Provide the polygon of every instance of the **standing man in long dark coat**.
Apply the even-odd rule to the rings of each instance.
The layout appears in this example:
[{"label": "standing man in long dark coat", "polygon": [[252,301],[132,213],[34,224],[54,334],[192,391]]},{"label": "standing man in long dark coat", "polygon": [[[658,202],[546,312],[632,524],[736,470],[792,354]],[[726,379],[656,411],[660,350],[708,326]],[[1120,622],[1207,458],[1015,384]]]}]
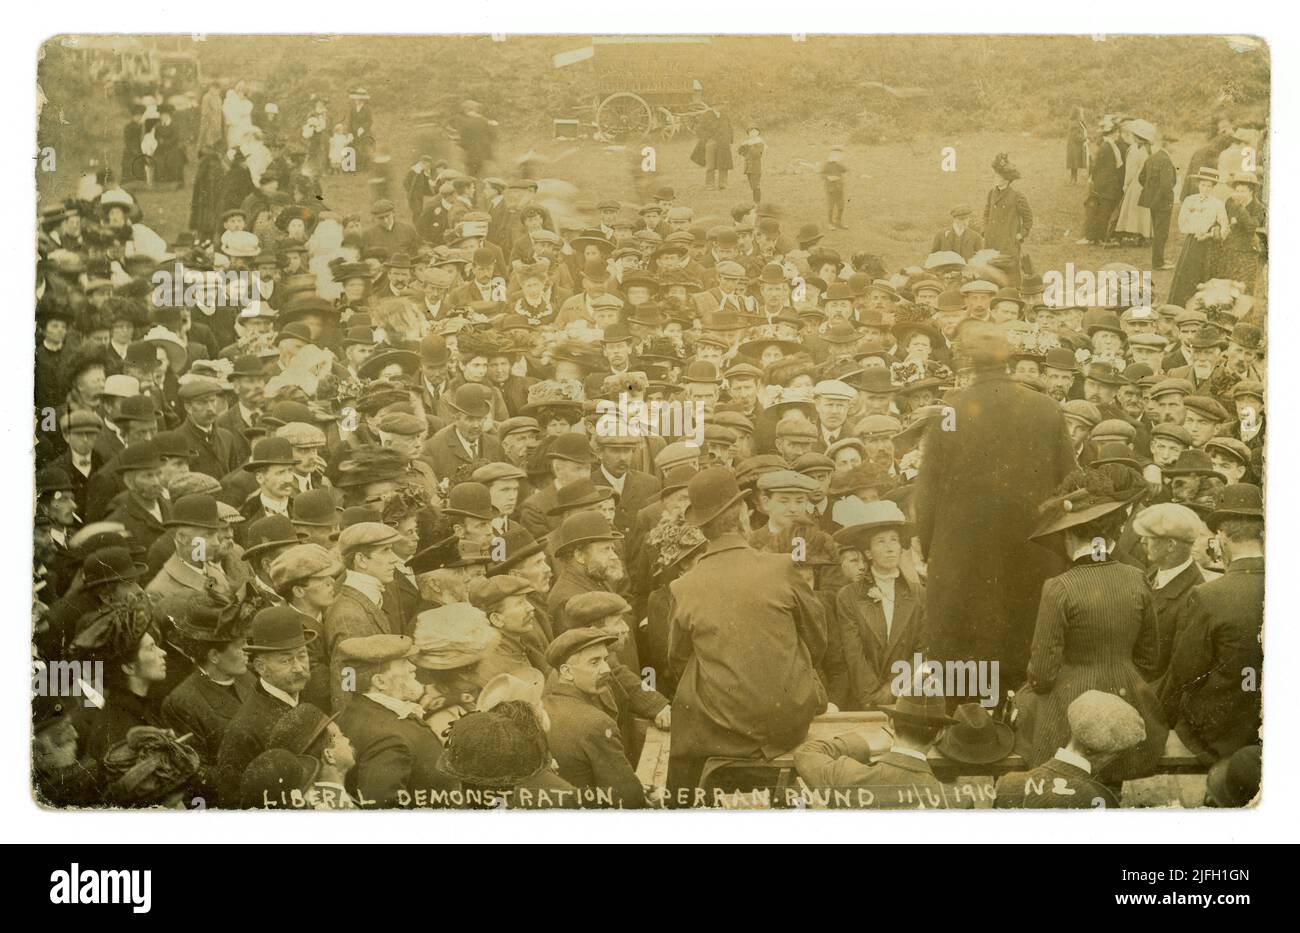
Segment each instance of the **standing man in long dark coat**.
[{"label": "standing man in long dark coat", "polygon": [[1092,166],[1090,192],[1085,202],[1086,210],[1086,226],[1084,239],[1077,241],[1078,245],[1100,244],[1108,238],[1110,220],[1123,196],[1125,176],[1124,152],[1118,140],[1119,128],[1118,122],[1108,115],[1101,124],[1102,138]]},{"label": "standing man in long dark coat", "polygon": [[984,238],[986,247],[996,249],[1011,260],[1007,272],[1010,285],[1018,286],[1021,275],[1021,244],[1032,228],[1033,216],[1028,200],[1023,193],[1013,187],[1013,183],[1021,174],[1009,161],[1004,152],[995,158],[992,166],[997,178],[994,188],[989,191],[984,214]]},{"label": "standing man in long dark coat", "polygon": [[[963,328],[961,347],[976,368],[974,384],[946,399],[946,415],[935,422],[925,437],[916,494],[917,530],[928,565],[927,613],[932,629],[930,658],[941,660],[998,662],[1000,692],[1021,687],[1025,675],[1043,581],[1064,569],[1064,558],[1028,541],[1038,517],[1038,507],[1076,465],[1065,421],[1055,401],[1017,383],[1005,372],[1009,351],[1005,337],[992,325],[970,323]],[[954,708],[964,699],[950,696]]]},{"label": "standing man in long dark coat", "polygon": [[1164,147],[1164,137],[1158,134],[1152,141],[1152,151],[1139,174],[1139,182],[1142,187],[1138,202],[1139,206],[1148,208],[1152,221],[1152,271],[1165,270],[1165,249],[1168,238],[1177,173],[1173,161]]},{"label": "standing man in long dark coat", "polygon": [[467,100],[462,103],[462,113],[455,124],[464,160],[466,174],[475,178],[479,177],[484,167],[492,161],[494,155],[495,131],[493,124],[479,112],[480,105],[476,101]]}]

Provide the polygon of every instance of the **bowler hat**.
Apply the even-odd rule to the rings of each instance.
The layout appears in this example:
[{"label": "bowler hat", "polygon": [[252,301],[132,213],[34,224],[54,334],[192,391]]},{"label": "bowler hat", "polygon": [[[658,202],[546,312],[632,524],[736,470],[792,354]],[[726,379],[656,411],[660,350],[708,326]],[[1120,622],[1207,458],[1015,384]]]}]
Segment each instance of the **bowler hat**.
[{"label": "bowler hat", "polygon": [[615,493],[611,487],[603,485],[599,486],[590,478],[583,478],[567,484],[559,489],[556,494],[556,504],[545,513],[549,516],[561,516],[579,509],[591,509],[601,502],[613,497]]},{"label": "bowler hat", "polygon": [[560,459],[581,464],[592,464],[592,456],[589,442],[586,436],[570,432],[557,436],[546,451],[545,455],[546,459]]},{"label": "bowler hat", "polygon": [[1212,531],[1217,531],[1221,521],[1241,518],[1262,520],[1264,516],[1261,488],[1255,484],[1239,483],[1225,486],[1220,490],[1218,501],[1211,515],[1207,518],[1206,523]]},{"label": "bowler hat", "polygon": [[451,407],[457,411],[475,417],[486,417],[492,412],[491,397],[491,391],[484,386],[474,383],[467,383],[457,388],[450,403]]},{"label": "bowler hat", "polygon": [[254,615],[246,649],[250,652],[271,652],[295,650],[313,642],[317,636],[317,631],[303,628],[303,614],[289,605],[265,608]]},{"label": "bowler hat", "polygon": [[500,539],[504,547],[502,552],[505,559],[497,563],[490,563],[487,572],[489,577],[508,573],[524,561],[545,550],[549,543],[549,535],[538,541],[524,526],[512,522]]},{"label": "bowler hat", "polygon": [[582,544],[619,541],[623,538],[622,534],[614,530],[603,514],[592,509],[573,513],[565,518],[553,536],[554,551],[558,556]]},{"label": "bowler hat", "polygon": [[296,463],[290,441],[282,437],[275,436],[258,439],[253,446],[250,460],[243,465],[242,469],[248,472],[255,472],[268,466],[291,466]]},{"label": "bowler hat", "polygon": [[684,517],[689,524],[699,526],[706,524],[749,495],[749,490],[742,491],[738,486],[734,472],[726,467],[712,467],[701,471],[692,478],[687,486],[689,501]]},{"label": "bowler hat", "polygon": [[164,527],[192,527],[215,531],[224,528],[220,518],[216,500],[213,496],[205,494],[184,495],[173,504],[169,519],[163,522]]},{"label": "bowler hat", "polygon": [[494,515],[490,491],[482,482],[461,482],[451,488],[447,504],[442,514],[472,517],[490,521]]},{"label": "bowler hat", "polygon": [[278,514],[261,518],[250,525],[246,533],[247,544],[244,550],[244,557],[248,559],[260,556],[264,552],[276,548],[296,545],[307,541],[307,534],[297,531],[288,517]]},{"label": "bowler hat", "polygon": [[139,578],[149,570],[146,564],[133,560],[130,551],[125,547],[114,546],[102,548],[90,554],[82,564],[83,586],[91,587],[110,582],[115,583]]},{"label": "bowler hat", "polygon": [[282,714],[271,730],[267,740],[269,748],[284,749],[296,755],[305,755],[329,724],[337,718],[339,712],[329,715],[311,703],[299,703],[297,706]]}]

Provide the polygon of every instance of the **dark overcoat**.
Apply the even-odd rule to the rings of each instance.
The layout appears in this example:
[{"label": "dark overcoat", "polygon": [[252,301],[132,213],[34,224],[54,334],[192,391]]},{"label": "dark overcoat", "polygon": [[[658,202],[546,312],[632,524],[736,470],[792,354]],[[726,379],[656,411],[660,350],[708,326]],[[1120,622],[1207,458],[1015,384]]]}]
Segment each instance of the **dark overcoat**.
[{"label": "dark overcoat", "polygon": [[931,621],[931,655],[938,660],[1000,660],[1003,680],[1013,690],[1005,675],[1025,671],[1043,581],[1065,567],[1065,559],[1028,540],[1038,520],[1038,509],[1076,464],[1060,407],[1048,397],[1018,384],[1005,375],[982,375],[968,388],[948,397],[954,413],[950,432],[938,421],[927,434],[916,494],[917,531],[927,562],[927,614]]}]

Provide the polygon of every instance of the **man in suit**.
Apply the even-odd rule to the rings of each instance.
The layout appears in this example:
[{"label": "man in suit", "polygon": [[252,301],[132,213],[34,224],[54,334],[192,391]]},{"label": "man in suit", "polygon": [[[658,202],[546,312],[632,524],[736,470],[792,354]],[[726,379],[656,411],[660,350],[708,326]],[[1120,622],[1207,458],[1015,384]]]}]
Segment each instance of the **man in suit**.
[{"label": "man in suit", "polygon": [[546,651],[546,660],[555,672],[548,682],[543,702],[551,724],[547,738],[552,753],[558,763],[560,776],[575,787],[610,796],[609,806],[625,809],[646,807],[647,803],[644,790],[625,753],[618,725],[601,704],[600,695],[607,689],[611,675],[608,654],[617,637],[589,627],[579,627],[560,635]]},{"label": "man in suit", "polygon": [[1163,137],[1158,133],[1151,142],[1151,153],[1139,173],[1139,182],[1142,187],[1138,202],[1139,206],[1148,208],[1151,214],[1152,232],[1152,271],[1165,270],[1165,248],[1168,238],[1176,180],[1176,168],[1170,156],[1163,146]]},{"label": "man in suit", "polygon": [[1090,190],[1086,203],[1086,218],[1085,237],[1077,241],[1078,245],[1100,244],[1108,239],[1111,219],[1123,195],[1125,175],[1124,152],[1119,141],[1119,123],[1108,114],[1103,120],[1101,131],[1102,135],[1097,154],[1092,166]]},{"label": "man in suit", "polygon": [[225,387],[217,380],[205,377],[196,377],[179,388],[179,395],[186,412],[186,418],[177,430],[186,435],[197,455],[191,462],[191,470],[221,479],[241,465],[234,435],[216,424],[220,411],[220,396]]},{"label": "man in suit", "polygon": [[963,328],[963,345],[975,369],[973,384],[944,399],[953,411],[955,430],[945,430],[939,421],[930,427],[924,439],[924,456],[916,484],[917,533],[928,563],[927,616],[932,620],[931,649],[935,659],[998,661],[1003,683],[1022,683],[1044,580],[1064,569],[1064,559],[1028,539],[1038,521],[1038,508],[1077,464],[1062,410],[1054,400],[1014,382],[1005,371],[1010,348],[997,326],[973,321]]},{"label": "man in suit", "polygon": [[229,380],[235,388],[237,399],[216,421],[217,426],[229,431],[235,442],[236,456],[239,461],[246,460],[251,452],[250,444],[246,437],[247,433],[260,424],[264,399],[264,391],[267,379],[260,360],[256,356],[243,355],[235,358]]},{"label": "man in suit", "polygon": [[949,251],[957,253],[967,260],[985,247],[983,237],[969,225],[973,212],[969,206],[961,205],[953,208],[950,213],[951,221],[950,226],[936,234],[931,245],[931,252]]},{"label": "man in suit", "polygon": [[852,789],[849,803],[856,809],[931,809],[970,808],[973,802],[957,794],[934,775],[928,760],[929,753],[945,728],[955,721],[944,714],[944,698],[918,688],[927,682],[921,677],[913,680],[914,688],[898,698],[896,704],[882,708],[889,715],[894,734],[892,748],[872,761],[866,737],[852,733],[837,736],[831,740],[813,739],[804,742],[794,753],[794,764],[801,778],[813,789]]},{"label": "man in suit", "polygon": [[634,456],[641,448],[641,438],[631,436],[598,434],[596,440],[599,450],[599,463],[592,467],[591,478],[596,485],[612,488],[618,496],[615,523],[622,533],[627,533],[635,516],[659,491],[662,482],[651,474],[630,468]]},{"label": "man in suit", "polygon": [[669,640],[669,667],[680,676],[673,704],[673,736],[667,780],[670,791],[697,786],[706,760],[713,756],[772,759],[805,739],[810,721],[827,707],[815,670],[826,648],[825,614],[820,602],[788,554],[760,554],[745,541],[750,511],[730,469],[716,466],[699,472],[688,484],[687,522],[699,528],[710,543],[694,567],[670,584],[673,607]]},{"label": "man in suit", "polygon": [[220,518],[216,499],[206,494],[194,494],[178,499],[166,524],[166,531],[173,541],[172,551],[145,589],[158,604],[162,612],[180,617],[187,613],[189,604],[198,597],[212,594],[220,599],[235,601],[243,578],[233,579],[226,573],[224,559],[227,555],[227,524]]},{"label": "man in suit", "polygon": [[72,494],[77,504],[78,515],[88,519],[88,488],[90,480],[99,468],[92,453],[94,442],[103,427],[103,420],[91,411],[75,410],[60,418],[60,428],[67,443],[66,449],[51,462],[52,466],[62,469],[68,476],[72,485]]},{"label": "man in suit", "polygon": [[565,618],[565,606],[573,596],[596,591],[615,591],[626,578],[626,571],[616,545],[623,538],[598,511],[589,509],[573,513],[564,519],[552,542],[556,557],[563,558],[562,569],[548,596],[547,607],[555,632],[560,633],[570,627]]},{"label": "man in suit", "polygon": [[309,680],[310,664],[307,645],[317,637],[317,632],[303,629],[301,614],[287,605],[262,610],[255,615],[246,648],[257,683],[229,723],[218,750],[216,776],[220,801],[223,806],[230,806],[239,799],[240,780],[247,765],[266,748],[271,729],[288,710],[298,705],[300,694]]},{"label": "man in suit", "polygon": [[460,466],[478,461],[491,462],[501,460],[503,456],[499,440],[484,431],[485,422],[492,413],[492,390],[477,383],[465,383],[457,388],[449,401],[444,394],[442,401],[450,403],[452,422],[434,434],[424,445],[423,455],[432,465],[434,472],[439,480],[449,480]]},{"label": "man in suit", "polygon": [[167,695],[162,704],[163,719],[179,734],[190,734],[193,738],[187,743],[199,752],[202,762],[215,766],[220,746],[230,723],[255,690],[256,679],[249,670],[245,649],[247,638],[238,625],[238,607],[233,604],[222,604],[205,597],[190,602],[188,613],[174,626],[171,643],[195,664],[193,672]]},{"label": "man in suit", "polygon": [[124,525],[133,545],[147,549],[165,530],[164,524],[170,517],[170,506],[163,497],[160,473],[161,465],[154,441],[146,441],[129,446],[117,459],[117,468],[127,491],[127,497],[107,516],[107,520]]},{"label": "man in suit", "polygon": [[1087,690],[1072,701],[1067,709],[1070,737],[1066,746],[1058,750],[1055,756],[1033,770],[1009,772],[998,779],[993,807],[997,809],[1086,809],[1118,807],[1120,802],[1114,791],[1094,777],[1113,759],[1142,742],[1147,734],[1141,713],[1119,696],[1097,690]]},{"label": "man in suit", "polygon": [[339,536],[338,545],[347,572],[337,596],[324,617],[325,654],[330,666],[330,686],[331,704],[334,711],[342,710],[348,698],[342,671],[345,661],[339,645],[346,639],[382,634],[395,634],[397,626],[383,608],[385,588],[392,584],[399,559],[392,547],[403,539],[396,529],[378,522],[361,522],[343,529]]},{"label": "man in suit", "polygon": [[1173,648],[1186,624],[1189,597],[1193,588],[1205,582],[1204,576],[1192,556],[1192,548],[1203,527],[1200,517],[1188,507],[1170,502],[1164,502],[1149,506],[1136,515],[1132,522],[1132,531],[1140,536],[1146,559],[1147,578],[1154,592],[1159,638],[1159,653],[1154,676],[1162,677],[1168,667]]},{"label": "man in suit", "polygon": [[1160,689],[1167,721],[1174,723],[1177,736],[1202,762],[1209,763],[1228,756],[1241,747],[1259,742],[1262,708],[1262,636],[1264,581],[1263,510],[1261,489],[1251,483],[1225,486],[1207,523],[1216,534],[1226,567],[1223,577],[1192,589],[1187,605],[1187,620],[1174,645],[1169,671]]},{"label": "man in suit", "polygon": [[443,750],[438,739],[425,721],[428,712],[418,703],[424,691],[411,660],[418,652],[411,637],[390,633],[379,633],[360,637],[350,637],[338,643],[336,650],[340,661],[355,671],[357,693],[338,716],[337,723],[355,748],[355,783],[360,805],[381,808],[439,805],[437,799],[425,799],[426,794],[459,789],[459,783],[445,775],[437,766]]},{"label": "man in suit", "polygon": [[395,214],[395,207],[392,201],[387,199],[381,199],[374,202],[371,208],[371,213],[375,220],[374,224],[362,232],[362,240],[366,248],[379,248],[387,250],[387,255],[391,256],[400,253],[411,255],[416,253],[420,244],[420,239],[414,227],[406,222],[397,220]]},{"label": "man in suit", "polygon": [[558,489],[591,476],[593,461],[589,442],[583,434],[566,433],[556,438],[544,454],[550,468],[551,482],[544,482],[520,507],[520,522],[536,540],[543,538],[558,524],[549,513],[559,504]]}]

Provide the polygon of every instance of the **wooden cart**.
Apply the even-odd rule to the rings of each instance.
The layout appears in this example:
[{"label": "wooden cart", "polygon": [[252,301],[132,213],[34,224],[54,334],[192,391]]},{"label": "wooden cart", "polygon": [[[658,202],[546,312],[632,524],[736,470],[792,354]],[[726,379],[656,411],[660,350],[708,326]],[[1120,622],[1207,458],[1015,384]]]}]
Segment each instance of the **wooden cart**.
[{"label": "wooden cart", "polygon": [[591,61],[594,74],[595,94],[591,103],[578,109],[588,114],[594,137],[602,141],[631,142],[647,138],[654,134],[667,140],[691,128],[700,115],[710,109],[703,99],[701,83],[694,77],[695,66],[707,51],[710,41],[707,37],[666,36],[593,37],[592,46],[555,56],[555,67],[565,67],[581,61]]}]

